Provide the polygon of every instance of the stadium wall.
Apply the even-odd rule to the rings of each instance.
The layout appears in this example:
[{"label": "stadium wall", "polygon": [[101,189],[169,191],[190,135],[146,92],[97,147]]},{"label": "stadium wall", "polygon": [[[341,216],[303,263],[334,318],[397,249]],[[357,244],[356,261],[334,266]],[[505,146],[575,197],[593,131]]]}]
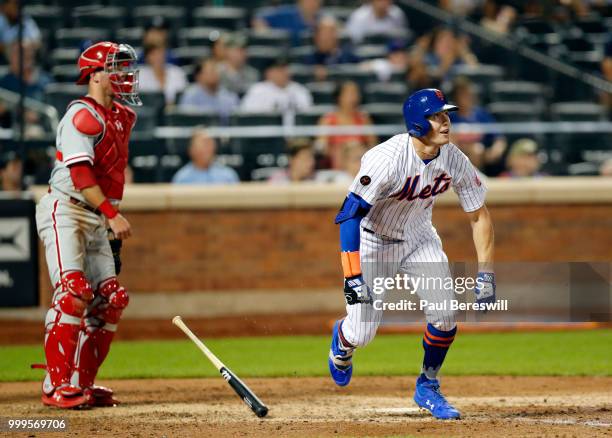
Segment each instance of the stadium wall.
[{"label": "stadium wall", "polygon": [[[287,291],[337,288],[342,276],[339,260],[337,229],[332,220],[346,193],[346,187],[308,184],[277,186],[253,183],[226,187],[181,187],[166,185],[135,185],[127,188],[122,210],[133,226],[134,236],[124,245],[122,282],[133,293],[221,292],[235,290]],[[609,232],[612,227],[612,181],[599,178],[544,178],[532,180],[490,180],[487,202],[496,226],[496,261],[611,261],[612,257]],[[461,210],[454,194],[446,192],[437,202],[433,221],[451,261],[473,261],[475,257],[468,218]],[[50,287],[44,262],[40,274],[42,303],[48,302]],[[35,191],[40,197],[45,189],[40,188]]]}]

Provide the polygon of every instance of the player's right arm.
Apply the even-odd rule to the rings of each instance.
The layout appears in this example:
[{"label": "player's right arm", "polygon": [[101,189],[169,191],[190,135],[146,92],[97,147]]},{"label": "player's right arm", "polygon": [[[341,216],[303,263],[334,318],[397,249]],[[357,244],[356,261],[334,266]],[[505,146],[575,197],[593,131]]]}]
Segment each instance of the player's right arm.
[{"label": "player's right arm", "polygon": [[94,150],[94,142],[97,137],[103,134],[104,126],[101,120],[94,116],[91,111],[83,105],[75,104],[66,115],[68,119],[61,125],[60,138],[62,160],[69,169],[74,188],[80,192],[89,205],[97,209],[107,217],[110,226],[117,238],[122,239],[128,238],[131,234],[131,228],[128,222],[112,205],[106,197],[98,184],[93,170]]},{"label": "player's right arm", "polygon": [[360,258],[360,222],[368,213],[376,201],[384,196],[390,182],[390,164],[385,157],[377,156],[373,151],[364,155],[359,173],[351,185],[349,193],[345,199],[340,210],[335,219],[335,223],[340,225],[340,236],[341,260],[345,282],[344,292],[348,304],[352,304],[369,301],[370,297],[363,279]]},{"label": "player's right arm", "polygon": [[[129,238],[131,235],[131,227],[127,219],[120,214],[110,203],[102,191],[99,185],[95,184],[91,186],[82,188],[81,193],[86,200],[88,204],[94,206],[107,217],[108,223],[116,238],[122,240]],[[71,170],[71,177],[72,175],[72,168]]]}]

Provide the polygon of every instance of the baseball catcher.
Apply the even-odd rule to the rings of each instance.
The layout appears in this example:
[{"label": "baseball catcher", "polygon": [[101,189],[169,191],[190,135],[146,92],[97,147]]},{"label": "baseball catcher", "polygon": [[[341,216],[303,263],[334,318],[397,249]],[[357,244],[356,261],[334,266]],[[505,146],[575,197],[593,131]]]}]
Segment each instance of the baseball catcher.
[{"label": "baseball catcher", "polygon": [[84,405],[95,406],[111,406],[118,403],[111,389],[94,385],[97,372],[107,355],[121,315],[129,301],[127,291],[118,283],[113,250],[109,241],[109,228],[114,239],[123,240],[131,236],[131,225],[118,211],[124,188],[124,174],[128,159],[128,141],[136,120],[136,112],[116,100],[139,106],[137,58],[134,49],[128,45],[109,42],[99,42],[86,49],[77,60],[80,73],[77,84],[88,85],[88,94],[71,102],[58,127],[56,142],[56,159],[49,183],[48,193],[37,204],[36,217],[38,233],[44,245],[49,274],[54,290],[51,306],[46,316],[44,349],[46,360],[46,374],[42,387],[42,404],[62,408],[72,408]]}]

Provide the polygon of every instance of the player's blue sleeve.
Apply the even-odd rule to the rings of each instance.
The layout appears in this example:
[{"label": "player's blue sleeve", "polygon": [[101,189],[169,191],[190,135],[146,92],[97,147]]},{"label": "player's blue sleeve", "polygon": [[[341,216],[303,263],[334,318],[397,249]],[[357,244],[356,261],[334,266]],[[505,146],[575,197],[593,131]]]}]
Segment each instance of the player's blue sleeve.
[{"label": "player's blue sleeve", "polygon": [[340,244],[342,252],[351,252],[359,250],[360,236],[359,226],[361,221],[368,213],[372,206],[356,194],[350,192],[346,198],[340,210],[335,219],[335,223],[340,225]]}]

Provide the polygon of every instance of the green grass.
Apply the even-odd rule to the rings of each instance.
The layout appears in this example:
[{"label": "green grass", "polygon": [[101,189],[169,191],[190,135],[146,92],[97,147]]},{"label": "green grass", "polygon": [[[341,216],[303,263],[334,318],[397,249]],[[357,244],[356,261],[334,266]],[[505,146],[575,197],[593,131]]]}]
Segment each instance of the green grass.
[{"label": "green grass", "polygon": [[[522,333],[459,334],[447,358],[444,368],[444,375],[612,375],[612,330],[593,330],[586,331]],[[320,336],[231,338],[210,340],[206,343],[231,369],[241,376],[323,376],[327,374],[328,337]],[[100,374],[101,378],[150,378],[214,376],[217,372],[190,340],[178,341],[115,342]],[[356,375],[400,375],[415,374],[419,369],[422,358],[421,337],[417,335],[380,335],[368,347],[356,352]],[[42,346],[0,346],[0,381],[39,380],[42,371],[29,369],[29,364],[43,361]]]}]

